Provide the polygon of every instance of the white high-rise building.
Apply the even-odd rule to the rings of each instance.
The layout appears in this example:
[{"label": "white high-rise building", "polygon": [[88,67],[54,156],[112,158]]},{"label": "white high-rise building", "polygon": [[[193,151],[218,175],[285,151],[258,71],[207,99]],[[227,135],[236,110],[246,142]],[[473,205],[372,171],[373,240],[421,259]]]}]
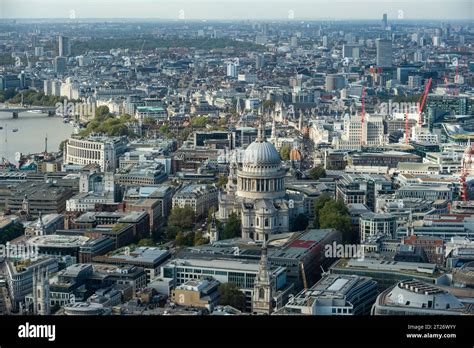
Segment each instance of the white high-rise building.
[{"label": "white high-rise building", "polygon": [[228,77],[237,78],[238,76],[238,65],[234,62],[228,62],[227,65],[227,75]]},{"label": "white high-rise building", "polygon": [[433,46],[436,46],[437,47],[441,45],[441,37],[437,36],[433,36],[432,40],[433,44]]},{"label": "white high-rise building", "polygon": [[344,122],[344,128],[342,134],[333,137],[333,145],[336,150],[359,150],[363,144],[368,146],[375,145],[382,145],[385,140],[384,135],[383,116],[365,114],[364,122],[364,126],[362,126],[361,115],[356,115],[352,116],[346,115]]},{"label": "white high-rise building", "polygon": [[328,38],[325,34],[322,39],[323,48],[324,47],[328,47]]}]

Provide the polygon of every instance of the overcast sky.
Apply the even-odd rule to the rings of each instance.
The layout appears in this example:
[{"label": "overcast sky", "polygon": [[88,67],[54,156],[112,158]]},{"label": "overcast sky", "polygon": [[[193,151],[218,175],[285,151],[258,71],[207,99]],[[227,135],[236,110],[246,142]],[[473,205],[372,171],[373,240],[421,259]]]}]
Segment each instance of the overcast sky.
[{"label": "overcast sky", "polygon": [[387,12],[389,19],[408,19],[474,19],[474,0],[296,0],[0,0],[0,18],[94,18],[139,18],[178,19],[180,15],[186,19],[274,19],[285,20],[291,17],[298,19],[378,19]]}]

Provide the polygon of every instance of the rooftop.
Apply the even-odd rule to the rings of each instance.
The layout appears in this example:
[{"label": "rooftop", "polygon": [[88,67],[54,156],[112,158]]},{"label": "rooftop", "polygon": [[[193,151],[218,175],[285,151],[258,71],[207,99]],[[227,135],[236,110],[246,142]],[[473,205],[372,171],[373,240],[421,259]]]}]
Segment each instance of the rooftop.
[{"label": "rooftop", "polygon": [[122,261],[126,262],[129,261],[145,263],[155,263],[165,258],[171,254],[168,250],[162,249],[155,247],[139,247],[131,251],[128,255],[122,253],[111,256],[110,259],[114,259],[118,261]]}]

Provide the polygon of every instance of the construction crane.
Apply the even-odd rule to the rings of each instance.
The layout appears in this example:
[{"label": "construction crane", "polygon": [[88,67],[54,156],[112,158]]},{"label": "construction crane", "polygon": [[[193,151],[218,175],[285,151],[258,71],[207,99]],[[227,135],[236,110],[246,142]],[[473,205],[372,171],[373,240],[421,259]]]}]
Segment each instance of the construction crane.
[{"label": "construction crane", "polygon": [[452,94],[457,95],[458,95],[458,86],[457,86],[459,82],[459,62],[457,58],[456,57],[455,64],[455,74],[454,85],[455,83],[454,93]]},{"label": "construction crane", "polygon": [[365,86],[363,86],[362,89],[362,93],[361,102],[362,106],[361,117],[361,135],[360,144],[363,145],[364,145],[364,135],[365,117]]},{"label": "construction crane", "polygon": [[408,112],[406,112],[405,115],[405,144],[408,145],[409,143],[409,121]]},{"label": "construction crane", "polygon": [[300,262],[300,266],[302,277],[304,288],[305,291],[306,289],[307,291],[308,287],[305,271],[303,262]]},{"label": "construction crane", "polygon": [[418,125],[420,128],[423,124],[423,118],[422,114],[423,110],[430,87],[432,82],[432,78],[429,78],[426,84],[424,93],[420,99],[421,101],[422,99],[421,104],[419,102],[419,112]]},{"label": "construction crane", "polygon": [[468,146],[465,151],[462,159],[461,166],[462,164],[460,180],[461,188],[461,200],[463,201],[467,201],[468,199],[467,189],[466,178],[468,174],[468,166],[471,166],[472,160],[472,156],[473,152],[470,140],[468,142]]}]

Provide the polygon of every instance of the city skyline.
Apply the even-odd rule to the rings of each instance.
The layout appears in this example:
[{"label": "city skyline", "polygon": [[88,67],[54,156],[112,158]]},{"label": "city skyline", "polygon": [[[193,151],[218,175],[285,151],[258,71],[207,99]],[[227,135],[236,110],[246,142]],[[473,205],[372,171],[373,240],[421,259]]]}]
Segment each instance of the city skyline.
[{"label": "city skyline", "polygon": [[447,1],[443,0],[431,1],[425,0],[405,1],[343,0],[339,1],[319,0],[298,0],[290,3],[280,0],[226,0],[222,1],[212,0],[204,0],[192,1],[188,0],[171,2],[167,0],[143,0],[133,1],[133,7],[122,10],[130,4],[130,0],[116,0],[86,1],[68,0],[64,1],[52,0],[3,0],[0,4],[0,18],[5,19],[91,19],[95,18],[122,19],[205,20],[319,20],[324,19],[339,20],[370,20],[381,19],[383,13],[387,13],[389,21],[412,20],[471,20],[474,9],[473,1],[461,0]]}]

